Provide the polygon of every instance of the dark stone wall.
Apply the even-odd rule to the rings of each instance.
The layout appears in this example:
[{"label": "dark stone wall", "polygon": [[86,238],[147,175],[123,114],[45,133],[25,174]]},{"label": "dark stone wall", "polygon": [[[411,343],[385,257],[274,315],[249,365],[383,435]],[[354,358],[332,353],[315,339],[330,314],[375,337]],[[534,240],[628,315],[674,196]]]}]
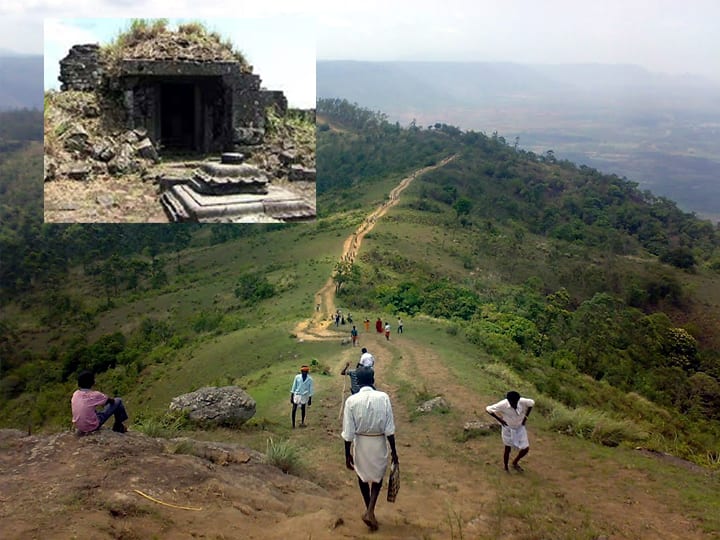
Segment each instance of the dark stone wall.
[{"label": "dark stone wall", "polygon": [[287,113],[288,107],[287,99],[282,91],[262,90],[260,94],[260,100],[263,111],[269,107],[274,106],[278,114],[283,116]]},{"label": "dark stone wall", "polygon": [[205,152],[231,149],[238,144],[254,144],[262,139],[266,123],[265,110],[274,105],[280,115],[287,114],[288,107],[287,100],[282,92],[262,89],[259,75],[244,73],[238,62],[216,62],[153,60],[122,60],[111,76],[105,70],[100,58],[99,45],[75,45],[60,63],[62,90],[96,91],[101,89],[122,94],[128,129],[144,127],[155,144],[162,139],[160,97],[162,85],[171,81],[194,84],[197,98],[194,104],[195,148]]},{"label": "dark stone wall", "polygon": [[59,79],[62,83],[61,88],[62,91],[70,90],[87,91],[92,91],[97,89],[101,86],[103,78],[103,66],[100,60],[99,53],[99,45],[95,44],[74,45],[66,57],[60,61],[60,74]]}]

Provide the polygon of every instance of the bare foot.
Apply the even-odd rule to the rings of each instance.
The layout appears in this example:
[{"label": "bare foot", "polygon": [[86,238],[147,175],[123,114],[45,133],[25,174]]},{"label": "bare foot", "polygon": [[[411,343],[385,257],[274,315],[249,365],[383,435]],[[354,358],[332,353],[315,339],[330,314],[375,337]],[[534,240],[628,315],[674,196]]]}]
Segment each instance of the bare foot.
[{"label": "bare foot", "polygon": [[378,523],[375,517],[374,516],[370,516],[366,513],[362,515],[362,519],[363,521],[368,527],[371,531],[375,531],[379,529]]}]

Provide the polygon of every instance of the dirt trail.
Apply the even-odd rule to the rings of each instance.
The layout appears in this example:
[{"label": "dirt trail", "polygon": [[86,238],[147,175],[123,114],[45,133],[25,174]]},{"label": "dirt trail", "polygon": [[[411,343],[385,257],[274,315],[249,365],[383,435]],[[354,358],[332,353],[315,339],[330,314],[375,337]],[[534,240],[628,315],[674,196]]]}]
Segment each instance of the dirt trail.
[{"label": "dirt trail", "polygon": [[[445,165],[456,158],[455,154],[444,159],[437,164],[419,169],[403,179],[390,193],[388,198],[365,218],[357,230],[344,241],[340,261],[353,263],[360,249],[365,235],[373,229],[378,220],[386,214],[388,210],[398,203],[400,195],[415,178]],[[332,323],[330,317],[336,312],[335,301],[335,286],[332,275],[315,295],[315,301],[319,308],[315,310],[312,317],[297,324],[293,332],[300,339],[309,340],[335,339],[337,334],[328,331]]]},{"label": "dirt trail", "polygon": [[[527,473],[507,475],[501,468],[502,447],[498,434],[461,443],[465,421],[490,418],[484,412],[485,405],[499,396],[479,396],[462,383],[466,374],[453,374],[436,352],[413,341],[412,336],[393,334],[388,341],[372,327],[369,333],[360,326],[360,346],[366,346],[376,357],[376,379],[378,387],[391,395],[396,418],[398,448],[403,476],[401,493],[394,505],[381,500],[377,513],[382,528],[371,536],[378,539],[403,538],[533,538],[544,533],[559,538],[582,538],[594,530],[613,533],[607,538],[638,538],[650,536],[669,539],[704,538],[696,525],[649,488],[647,476],[635,470],[591,465],[595,472],[587,478],[570,465],[566,453],[554,440],[563,436],[540,435],[530,426],[533,447]],[[337,377],[322,391],[326,396],[312,412],[311,427],[294,435],[317,459],[327,460],[327,449],[312,439],[320,432],[324,434],[336,455],[324,477],[331,484],[338,486],[333,496],[344,509],[353,508],[355,512],[344,511],[344,525],[333,533],[337,536],[364,537],[368,531],[359,519],[361,500],[352,474],[341,466],[340,414],[344,398],[348,395],[347,382]],[[329,317],[335,310],[335,288],[331,277],[316,295],[322,309],[297,326],[295,332],[299,339],[324,340],[338,339]],[[435,166],[422,169],[405,178],[391,191],[389,199],[371,213],[343,245],[341,260],[354,262],[365,236],[385,213],[398,202],[399,195],[417,176],[452,161],[453,155]],[[443,395],[450,403],[450,414],[418,415],[409,404],[398,399],[401,386],[406,394]],[[529,518],[513,507],[523,506],[526,485],[533,486],[544,485],[551,498],[541,503],[557,506],[557,510],[540,518],[538,508],[531,508]],[[336,374],[347,362],[356,363],[360,348],[348,347],[331,369]],[[546,524],[554,519],[561,522],[556,530]]]}]

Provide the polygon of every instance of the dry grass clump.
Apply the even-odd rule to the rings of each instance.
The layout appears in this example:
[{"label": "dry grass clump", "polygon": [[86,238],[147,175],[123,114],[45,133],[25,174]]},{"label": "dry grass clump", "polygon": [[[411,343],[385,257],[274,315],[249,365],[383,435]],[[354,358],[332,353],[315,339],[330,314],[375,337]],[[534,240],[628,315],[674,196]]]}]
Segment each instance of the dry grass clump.
[{"label": "dry grass clump", "polygon": [[287,474],[298,474],[303,468],[301,456],[297,447],[291,442],[287,440],[275,443],[271,437],[267,442],[265,458],[266,463],[277,467]]},{"label": "dry grass clump", "polygon": [[128,27],[124,30],[109,44],[103,47],[103,53],[109,68],[122,59],[161,59],[215,61],[235,61],[241,64],[245,72],[251,73],[252,69],[242,52],[235,49],[231,40],[223,37],[217,32],[209,31],[202,22],[196,21],[180,24],[175,32],[169,29],[167,19],[133,19]]}]

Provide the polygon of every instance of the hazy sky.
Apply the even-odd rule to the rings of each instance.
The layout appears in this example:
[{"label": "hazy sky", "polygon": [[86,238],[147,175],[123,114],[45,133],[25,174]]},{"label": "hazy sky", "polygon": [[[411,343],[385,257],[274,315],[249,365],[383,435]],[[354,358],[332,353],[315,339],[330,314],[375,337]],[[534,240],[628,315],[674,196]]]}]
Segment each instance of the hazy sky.
[{"label": "hazy sky", "polygon": [[[283,90],[291,106],[310,108],[315,106],[315,17],[307,14],[277,14],[264,16],[237,18],[213,18],[193,17],[192,20],[201,20],[210,29],[232,39],[237,48],[243,52],[256,73],[261,77],[263,86],[269,89]],[[44,22],[44,42],[45,88],[59,88],[59,60],[66,56],[71,45],[83,43],[108,43],[122,30],[127,28],[129,22],[128,18],[58,19],[46,18]],[[170,19],[170,26],[174,28],[178,24],[192,19]]]},{"label": "hazy sky", "polygon": [[[720,82],[720,0],[605,0],[597,2],[578,0],[366,0],[359,1],[311,0],[120,0],[0,0],[0,49],[39,53],[43,50],[43,18],[141,17],[236,18],[257,22],[258,30],[263,20],[270,25],[257,33],[271,36],[262,46],[279,45],[272,53],[276,62],[293,57],[297,48],[304,49],[303,43],[317,39],[317,57],[323,59],[508,61],[525,63],[633,63],[658,72],[699,74]],[[273,70],[253,49],[251,25],[233,33],[233,38],[247,54],[269,88],[277,85],[268,77]],[[59,42],[85,37],[93,29],[77,27],[65,33],[56,28],[53,39]],[[273,28],[271,21],[295,16],[297,23]],[[314,32],[312,20],[318,21]]]},{"label": "hazy sky", "polygon": [[605,0],[593,2],[582,0],[484,0],[469,1],[449,0],[440,1],[420,0],[366,0],[362,2],[334,2],[322,0],[323,8],[318,13],[318,59],[507,61],[522,63],[635,63],[654,71],[677,74],[696,73],[720,82],[720,0]]}]

